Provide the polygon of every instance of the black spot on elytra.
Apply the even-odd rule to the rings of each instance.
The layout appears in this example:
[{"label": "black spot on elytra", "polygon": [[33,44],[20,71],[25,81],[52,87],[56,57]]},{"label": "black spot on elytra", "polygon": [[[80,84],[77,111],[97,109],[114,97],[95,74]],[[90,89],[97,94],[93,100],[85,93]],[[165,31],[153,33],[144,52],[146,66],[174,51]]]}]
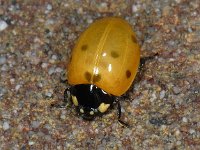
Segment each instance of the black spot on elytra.
[{"label": "black spot on elytra", "polygon": [[126,73],[126,77],[129,78],[131,77],[131,73],[130,70],[127,70]]},{"label": "black spot on elytra", "polygon": [[94,83],[100,81],[101,79],[101,75],[99,74],[95,74],[93,77],[93,81]]},{"label": "black spot on elytra", "polygon": [[91,77],[92,77],[91,73],[87,72],[86,71],[84,75],[86,79],[89,83],[91,81]]},{"label": "black spot on elytra", "polygon": [[81,48],[82,51],[86,51],[88,49],[88,45],[82,45]]},{"label": "black spot on elytra", "polygon": [[115,58],[119,57],[119,54],[115,51],[111,51],[111,57]]},{"label": "black spot on elytra", "polygon": [[131,35],[131,38],[133,43],[137,43],[137,39],[136,39],[135,35]]}]

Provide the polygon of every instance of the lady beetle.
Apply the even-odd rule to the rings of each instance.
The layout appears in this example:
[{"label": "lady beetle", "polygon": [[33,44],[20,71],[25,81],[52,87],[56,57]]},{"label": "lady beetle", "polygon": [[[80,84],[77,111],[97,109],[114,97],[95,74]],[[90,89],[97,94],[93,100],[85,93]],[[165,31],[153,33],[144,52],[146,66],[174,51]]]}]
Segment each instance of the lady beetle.
[{"label": "lady beetle", "polygon": [[67,73],[68,83],[73,86],[65,90],[65,97],[66,99],[70,97],[73,103],[76,107],[79,113],[84,119],[91,120],[96,116],[104,113],[112,106],[114,102],[118,102],[118,121],[123,122],[120,120],[121,108],[119,102],[115,96],[119,97],[127,91],[131,85],[136,75],[138,68],[140,60],[140,47],[137,42],[135,34],[132,29],[131,25],[123,19],[116,17],[105,17],[107,18],[100,19],[91,24],[82,34],[79,38],[72,52],[72,57],[68,67]]}]

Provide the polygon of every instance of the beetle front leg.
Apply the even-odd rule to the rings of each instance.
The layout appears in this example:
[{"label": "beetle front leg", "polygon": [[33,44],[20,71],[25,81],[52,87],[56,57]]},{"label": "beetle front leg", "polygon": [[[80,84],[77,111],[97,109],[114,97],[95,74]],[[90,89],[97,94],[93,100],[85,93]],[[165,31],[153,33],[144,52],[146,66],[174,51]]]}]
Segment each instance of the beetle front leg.
[{"label": "beetle front leg", "polygon": [[140,59],[139,72],[142,70],[146,62],[147,61],[153,59],[157,56],[158,56],[158,53],[155,54],[151,56],[144,57]]},{"label": "beetle front leg", "polygon": [[157,53],[151,56],[144,57],[140,59],[140,63],[138,71],[138,74],[136,75],[137,81],[139,81],[143,78],[145,70],[147,69],[145,67],[146,61],[153,59],[157,56],[158,56],[158,53]]},{"label": "beetle front leg", "polygon": [[126,127],[129,127],[129,124],[124,122],[124,121],[121,120],[121,106],[119,100],[117,102],[118,116],[118,120],[120,124]]}]

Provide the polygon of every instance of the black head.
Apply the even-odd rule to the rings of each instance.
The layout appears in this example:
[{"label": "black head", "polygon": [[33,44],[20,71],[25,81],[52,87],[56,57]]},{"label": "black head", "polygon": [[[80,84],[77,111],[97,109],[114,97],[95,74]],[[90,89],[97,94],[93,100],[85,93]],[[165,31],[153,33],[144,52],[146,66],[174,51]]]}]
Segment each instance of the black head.
[{"label": "black head", "polygon": [[86,84],[79,84],[81,85],[76,85],[70,88],[70,92],[72,101],[73,103],[76,107],[78,112],[83,118],[84,119],[88,120],[92,120],[96,117],[94,116],[100,115],[106,112],[109,107],[111,107],[114,101],[114,97],[111,95],[110,95],[101,89],[95,86],[96,85]]}]

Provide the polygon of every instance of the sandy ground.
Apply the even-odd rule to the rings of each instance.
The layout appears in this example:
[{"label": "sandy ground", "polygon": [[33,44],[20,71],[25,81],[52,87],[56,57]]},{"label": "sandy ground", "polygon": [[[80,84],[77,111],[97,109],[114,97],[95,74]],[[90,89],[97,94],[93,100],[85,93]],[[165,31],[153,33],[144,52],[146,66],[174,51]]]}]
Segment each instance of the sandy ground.
[{"label": "sandy ground", "polygon": [[[196,0],[167,0],[163,1],[147,0],[106,0],[102,1],[96,0],[42,0],[38,1],[32,0],[0,0],[0,149],[5,150],[9,149],[13,150],[40,149],[128,149],[163,149],[167,150],[186,149],[200,149],[200,1]],[[60,82],[61,74],[66,68],[73,46],[81,32],[85,30],[94,20],[106,16],[120,16],[128,21],[134,29],[141,47],[142,53],[141,57],[149,56],[158,53],[156,57],[146,62],[142,76],[136,78],[133,85],[127,93],[129,98],[121,102],[123,114],[122,118],[130,124],[131,128],[122,127],[117,121],[116,108],[112,110],[101,118],[101,116],[90,122],[82,120],[76,113],[73,106],[69,105],[64,108],[51,107],[52,104],[60,104],[63,100],[63,92],[69,84]]]}]

